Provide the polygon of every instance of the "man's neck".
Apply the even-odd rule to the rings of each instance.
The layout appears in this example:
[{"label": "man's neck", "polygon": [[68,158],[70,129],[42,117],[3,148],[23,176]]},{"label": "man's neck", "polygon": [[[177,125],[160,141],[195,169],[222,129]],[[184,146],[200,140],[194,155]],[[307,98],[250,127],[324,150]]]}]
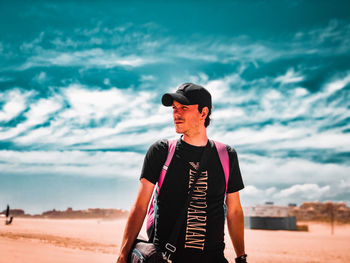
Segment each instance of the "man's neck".
[{"label": "man's neck", "polygon": [[183,140],[184,141],[189,144],[195,146],[206,146],[208,141],[207,133],[205,128],[204,130],[195,134],[187,134],[185,133],[182,138]]}]

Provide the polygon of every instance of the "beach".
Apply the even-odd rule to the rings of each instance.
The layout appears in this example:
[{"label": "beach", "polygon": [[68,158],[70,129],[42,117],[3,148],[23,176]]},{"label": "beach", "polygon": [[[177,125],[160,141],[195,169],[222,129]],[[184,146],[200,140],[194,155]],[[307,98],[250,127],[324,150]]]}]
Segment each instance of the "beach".
[{"label": "beach", "polygon": [[[71,263],[79,262],[100,263],[115,262],[119,251],[126,218],[110,220],[98,219],[62,219],[16,218],[11,225],[0,224],[0,248],[1,254],[0,263],[25,263]],[[245,229],[245,236],[246,250],[249,255],[248,261],[261,263],[274,262],[282,262],[286,263],[299,262],[313,263],[322,262],[350,262],[350,225],[336,225],[332,236],[329,225],[320,223],[302,223],[309,226],[309,232],[295,231],[274,231]],[[230,263],[234,263],[234,251],[228,235],[225,235],[226,245],[225,254]],[[140,234],[146,236],[144,227]]]}]

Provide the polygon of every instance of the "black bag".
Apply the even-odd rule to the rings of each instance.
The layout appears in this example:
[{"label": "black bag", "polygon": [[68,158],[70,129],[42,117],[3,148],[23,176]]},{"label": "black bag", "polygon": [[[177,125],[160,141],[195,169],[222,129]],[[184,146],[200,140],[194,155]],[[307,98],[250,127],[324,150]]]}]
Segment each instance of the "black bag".
[{"label": "black bag", "polygon": [[132,250],[129,256],[130,257],[128,262],[131,263],[166,263],[167,261],[168,260],[164,259],[162,253],[157,251],[153,243],[140,239],[136,239]]}]

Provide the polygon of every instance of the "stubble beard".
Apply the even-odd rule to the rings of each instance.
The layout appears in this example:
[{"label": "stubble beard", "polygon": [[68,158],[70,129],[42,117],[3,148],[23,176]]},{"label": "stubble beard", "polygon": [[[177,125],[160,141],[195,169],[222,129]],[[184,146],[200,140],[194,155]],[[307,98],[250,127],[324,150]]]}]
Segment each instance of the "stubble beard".
[{"label": "stubble beard", "polygon": [[184,129],[176,125],[175,126],[176,133],[181,134],[185,133],[184,132]]}]

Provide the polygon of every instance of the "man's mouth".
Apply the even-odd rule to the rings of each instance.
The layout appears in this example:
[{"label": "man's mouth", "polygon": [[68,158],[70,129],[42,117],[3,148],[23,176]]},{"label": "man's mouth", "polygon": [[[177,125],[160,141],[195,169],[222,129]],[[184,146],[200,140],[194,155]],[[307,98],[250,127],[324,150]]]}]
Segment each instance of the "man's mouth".
[{"label": "man's mouth", "polygon": [[174,123],[177,124],[183,123],[183,120],[174,120]]}]

